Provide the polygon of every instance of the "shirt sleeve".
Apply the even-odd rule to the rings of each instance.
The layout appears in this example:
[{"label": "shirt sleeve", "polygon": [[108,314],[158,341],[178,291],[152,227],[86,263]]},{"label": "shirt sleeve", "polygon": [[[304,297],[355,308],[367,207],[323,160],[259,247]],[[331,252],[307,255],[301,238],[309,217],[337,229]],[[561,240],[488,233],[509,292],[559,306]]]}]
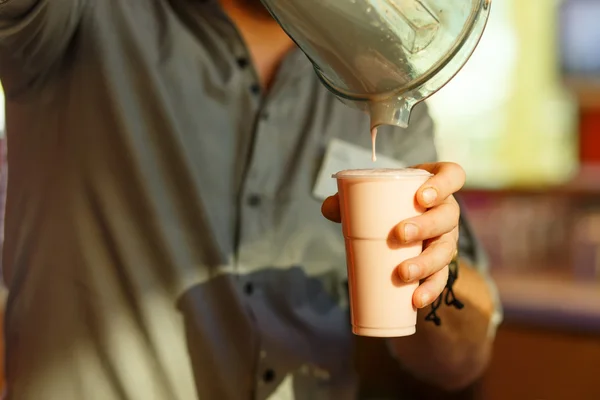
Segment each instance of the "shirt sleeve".
[{"label": "shirt sleeve", "polygon": [[88,0],[0,0],[0,78],[5,91],[8,96],[21,92],[45,77],[65,52],[79,24],[83,9]]},{"label": "shirt sleeve", "polygon": [[[435,129],[434,122],[425,103],[421,103],[414,109],[408,129],[393,133],[391,136],[395,142],[396,154],[393,156],[409,165],[439,161],[435,146]],[[495,306],[495,311],[490,324],[489,335],[494,336],[498,326],[503,318],[503,312],[497,288],[491,276],[489,262],[485,251],[468,220],[467,211],[463,205],[458,194],[457,199],[461,208],[460,226],[459,227],[460,233],[458,246],[460,257],[479,271],[487,281],[494,298]]]}]

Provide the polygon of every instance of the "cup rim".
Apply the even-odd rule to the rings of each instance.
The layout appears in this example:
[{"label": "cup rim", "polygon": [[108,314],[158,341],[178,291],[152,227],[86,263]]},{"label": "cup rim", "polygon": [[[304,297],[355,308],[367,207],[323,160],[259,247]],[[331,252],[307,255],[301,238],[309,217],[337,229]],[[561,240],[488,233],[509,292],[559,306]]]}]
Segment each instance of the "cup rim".
[{"label": "cup rim", "polygon": [[[337,173],[332,175],[332,178],[337,179],[366,179],[393,180],[401,180],[427,177],[431,177],[434,175],[424,169],[408,168],[379,168],[377,169],[349,169],[340,171]],[[366,172],[372,172],[367,174]]]}]

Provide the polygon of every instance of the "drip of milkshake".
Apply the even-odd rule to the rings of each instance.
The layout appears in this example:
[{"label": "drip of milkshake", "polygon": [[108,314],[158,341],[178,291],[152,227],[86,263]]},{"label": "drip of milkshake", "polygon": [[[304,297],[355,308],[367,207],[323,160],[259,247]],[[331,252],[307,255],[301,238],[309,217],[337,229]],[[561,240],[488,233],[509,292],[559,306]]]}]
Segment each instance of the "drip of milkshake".
[{"label": "drip of milkshake", "polygon": [[377,131],[377,127],[373,127],[371,131],[372,149],[372,161],[375,162],[376,162],[377,159],[376,154],[376,143]]}]

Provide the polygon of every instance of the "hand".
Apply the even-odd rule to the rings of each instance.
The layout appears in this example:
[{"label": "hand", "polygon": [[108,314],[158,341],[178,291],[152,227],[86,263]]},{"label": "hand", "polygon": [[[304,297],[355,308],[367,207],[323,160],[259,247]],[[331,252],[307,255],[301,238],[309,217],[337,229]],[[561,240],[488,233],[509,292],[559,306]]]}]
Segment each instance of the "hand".
[{"label": "hand", "polygon": [[[445,288],[448,277],[448,266],[457,252],[457,245],[459,234],[459,226],[460,208],[453,195],[462,188],[465,182],[465,172],[458,164],[445,162],[418,165],[413,167],[426,170],[434,174],[417,192],[417,202],[428,210],[423,215],[403,221],[396,227],[396,234],[401,241],[405,243],[424,241],[424,251],[420,256],[404,261],[398,268],[399,275],[406,282],[414,282],[421,281],[421,286],[414,292],[413,302],[417,308],[425,308],[438,298]],[[337,194],[326,199],[322,206],[322,213],[328,219],[335,222],[341,222],[339,199]]]}]

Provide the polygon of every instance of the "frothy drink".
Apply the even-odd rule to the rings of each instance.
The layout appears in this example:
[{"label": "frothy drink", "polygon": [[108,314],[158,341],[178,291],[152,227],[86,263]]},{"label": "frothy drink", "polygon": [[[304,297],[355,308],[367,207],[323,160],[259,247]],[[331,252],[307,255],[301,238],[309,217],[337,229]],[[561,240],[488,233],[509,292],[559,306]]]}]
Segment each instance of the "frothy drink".
[{"label": "frothy drink", "polygon": [[395,337],[411,335],[416,332],[417,311],[413,304],[412,298],[418,283],[407,284],[400,279],[397,268],[404,260],[418,256],[422,251],[422,243],[401,244],[394,233],[396,225],[405,219],[421,215],[425,210],[416,202],[416,192],[431,175],[426,171],[414,169],[371,169],[342,171],[332,176],[337,179],[342,219],[342,228],[345,240],[353,331],[356,335],[382,337]]}]

